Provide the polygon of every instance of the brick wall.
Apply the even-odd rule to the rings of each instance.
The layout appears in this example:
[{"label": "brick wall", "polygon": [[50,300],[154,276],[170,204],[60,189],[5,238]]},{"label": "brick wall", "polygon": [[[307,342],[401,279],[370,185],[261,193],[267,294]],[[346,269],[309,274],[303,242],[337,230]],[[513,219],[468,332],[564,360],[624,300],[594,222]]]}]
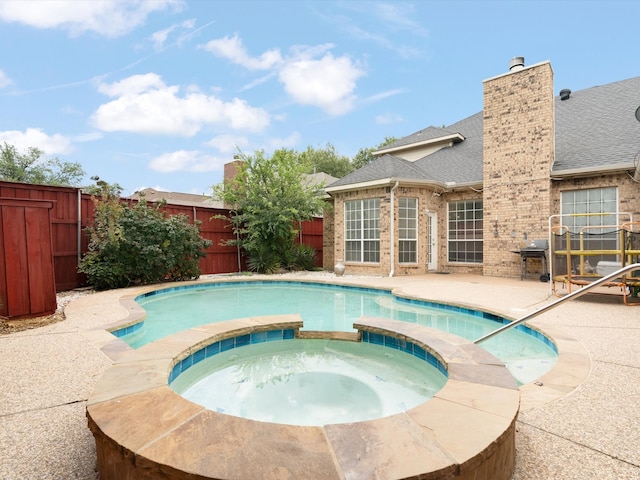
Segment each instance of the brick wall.
[{"label": "brick wall", "polygon": [[333,271],[336,261],[334,245],[335,237],[335,229],[334,202],[331,198],[327,203],[327,205],[323,213],[323,263],[322,267],[324,270]]},{"label": "brick wall", "polygon": [[547,224],[551,209],[551,167],[554,156],[554,112],[553,73],[549,63],[545,62],[484,81],[483,205],[484,209],[484,275],[515,277],[520,273],[520,257],[510,252],[532,239],[547,238]]}]

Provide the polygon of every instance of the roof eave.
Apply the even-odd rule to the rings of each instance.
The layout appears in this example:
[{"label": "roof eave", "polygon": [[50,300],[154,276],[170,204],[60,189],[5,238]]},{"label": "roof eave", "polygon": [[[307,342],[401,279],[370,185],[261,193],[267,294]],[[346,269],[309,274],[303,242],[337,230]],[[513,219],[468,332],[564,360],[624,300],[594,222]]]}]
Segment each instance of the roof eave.
[{"label": "roof eave", "polygon": [[391,154],[394,152],[402,151],[419,147],[432,144],[437,144],[451,142],[460,142],[465,140],[465,137],[458,133],[454,133],[456,134],[452,134],[440,137],[419,142],[412,143],[404,145],[391,148],[384,148],[373,152],[373,156],[374,155],[378,156],[386,154]]},{"label": "roof eave", "polygon": [[384,179],[371,180],[371,181],[348,184],[336,186],[335,187],[329,186],[325,188],[325,192],[330,195],[335,192],[340,192],[356,190],[372,188],[384,186],[388,185],[393,182],[391,178],[382,178]]},{"label": "roof eave", "polygon": [[628,163],[623,164],[619,164],[603,167],[604,166],[592,167],[587,167],[563,170],[559,171],[552,171],[551,178],[553,180],[562,180],[572,178],[579,178],[591,176],[598,174],[603,175],[634,171],[637,173],[638,169],[636,165]]},{"label": "roof eave", "polygon": [[333,187],[328,187],[324,190],[330,195],[333,193],[343,192],[380,187],[393,185],[397,182],[402,185],[416,185],[437,188],[446,191],[463,190],[467,189],[482,188],[482,182],[467,182],[463,183],[449,182],[444,182],[432,180],[421,180],[413,178],[387,177],[387,178],[370,181],[337,186]]}]

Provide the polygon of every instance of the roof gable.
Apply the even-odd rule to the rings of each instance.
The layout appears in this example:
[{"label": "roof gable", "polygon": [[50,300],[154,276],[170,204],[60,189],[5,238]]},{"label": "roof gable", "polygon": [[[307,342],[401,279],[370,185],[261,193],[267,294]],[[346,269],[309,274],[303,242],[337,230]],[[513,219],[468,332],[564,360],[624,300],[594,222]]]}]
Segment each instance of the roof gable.
[{"label": "roof gable", "polygon": [[464,136],[458,131],[454,129],[444,127],[440,128],[431,126],[426,128],[398,140],[377,150],[374,154],[382,154],[386,153],[393,154],[401,157],[400,152],[415,148],[419,146],[435,146],[439,145],[444,146],[454,143],[460,142],[464,140]]}]

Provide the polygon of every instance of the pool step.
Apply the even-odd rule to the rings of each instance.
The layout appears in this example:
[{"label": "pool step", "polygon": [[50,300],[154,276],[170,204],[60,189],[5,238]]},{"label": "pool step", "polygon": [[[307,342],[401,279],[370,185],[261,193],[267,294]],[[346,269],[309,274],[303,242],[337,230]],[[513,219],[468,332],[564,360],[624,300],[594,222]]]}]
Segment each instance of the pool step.
[{"label": "pool step", "polygon": [[320,331],[300,330],[298,338],[303,339],[326,339],[337,340],[352,341],[356,342],[360,341],[359,332],[326,331]]}]

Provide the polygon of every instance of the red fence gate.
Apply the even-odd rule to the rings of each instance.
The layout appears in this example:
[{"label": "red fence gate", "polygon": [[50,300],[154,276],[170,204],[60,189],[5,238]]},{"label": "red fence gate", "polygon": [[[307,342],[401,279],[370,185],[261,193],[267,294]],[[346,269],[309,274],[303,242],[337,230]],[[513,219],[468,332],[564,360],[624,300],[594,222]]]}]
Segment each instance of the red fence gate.
[{"label": "red fence gate", "polygon": [[51,241],[51,231],[50,212],[54,202],[41,200],[6,198],[0,198],[0,315],[11,318],[16,318],[47,315],[55,312],[57,305]]}]

